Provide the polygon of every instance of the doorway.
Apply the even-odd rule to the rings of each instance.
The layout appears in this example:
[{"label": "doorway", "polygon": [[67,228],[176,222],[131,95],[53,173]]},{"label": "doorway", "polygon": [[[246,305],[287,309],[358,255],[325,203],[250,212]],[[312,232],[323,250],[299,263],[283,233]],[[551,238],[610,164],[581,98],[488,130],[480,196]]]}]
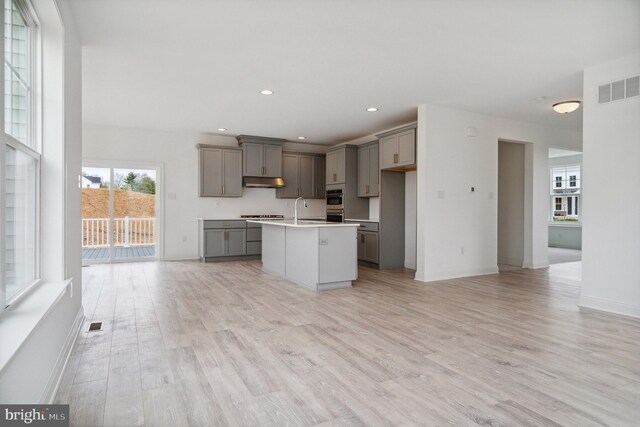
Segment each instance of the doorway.
[{"label": "doorway", "polygon": [[158,259],[159,221],[158,222],[159,201],[157,197],[159,172],[159,168],[116,167],[87,165],[82,168],[81,186],[82,190],[82,258],[83,264],[148,260]]},{"label": "doorway", "polygon": [[549,183],[550,195],[548,221],[548,250],[549,264],[555,264],[581,261],[582,239],[582,192],[583,192],[581,175],[582,167],[582,153],[578,151],[554,148],[549,148]]},{"label": "doorway", "polygon": [[499,269],[503,271],[511,267],[524,267],[524,250],[525,244],[524,240],[525,224],[525,145],[520,143],[498,141],[498,263]]}]

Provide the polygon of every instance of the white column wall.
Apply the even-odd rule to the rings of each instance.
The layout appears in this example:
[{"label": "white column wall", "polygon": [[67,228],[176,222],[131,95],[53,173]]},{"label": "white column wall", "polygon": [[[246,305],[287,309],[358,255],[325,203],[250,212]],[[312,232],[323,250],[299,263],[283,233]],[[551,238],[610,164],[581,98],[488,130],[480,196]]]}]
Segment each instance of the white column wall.
[{"label": "white column wall", "polygon": [[[548,150],[549,146],[580,149],[580,135],[578,131],[562,131],[485,115],[424,104],[418,107],[418,134],[417,139],[418,183],[417,265],[416,280],[429,281],[497,272],[497,196],[498,140],[514,141],[528,143],[525,152],[525,219],[525,267],[535,268],[547,266]],[[476,136],[467,136],[468,128],[474,128]],[[469,191],[473,185],[475,192]]]},{"label": "white column wall", "polygon": [[640,96],[601,105],[597,104],[597,90],[599,85],[640,74],[640,53],[586,69],[584,73],[584,141],[582,178],[585,191],[583,197],[583,278],[580,300],[580,306],[640,317],[640,200]]}]

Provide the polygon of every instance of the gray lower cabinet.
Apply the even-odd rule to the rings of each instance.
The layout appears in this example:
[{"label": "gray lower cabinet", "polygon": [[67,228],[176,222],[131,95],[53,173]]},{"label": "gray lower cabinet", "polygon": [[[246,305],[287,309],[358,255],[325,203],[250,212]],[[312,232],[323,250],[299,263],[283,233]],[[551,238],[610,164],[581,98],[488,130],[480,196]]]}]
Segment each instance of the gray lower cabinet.
[{"label": "gray lower cabinet", "polygon": [[245,220],[237,220],[200,220],[200,232],[199,255],[202,260],[209,261],[222,261],[227,258],[232,259],[261,255],[261,224],[247,224]]},{"label": "gray lower cabinet", "polygon": [[247,223],[247,233],[246,237],[247,241],[246,246],[247,255],[260,255],[262,252],[262,226],[258,224]]},{"label": "gray lower cabinet", "polygon": [[282,156],[282,177],[286,186],[276,189],[276,198],[295,198],[299,197],[310,198],[324,198],[325,194],[324,189],[325,185],[324,180],[324,157],[316,155],[286,152]]},{"label": "gray lower cabinet", "polygon": [[215,229],[211,230],[204,230],[204,258],[213,257],[218,257],[225,256],[226,250],[226,243],[225,238],[226,234],[226,230],[222,229]]},{"label": "gray lower cabinet", "polygon": [[378,135],[380,147],[380,169],[390,169],[406,167],[415,165],[415,127],[411,127]]},{"label": "gray lower cabinet", "polygon": [[206,258],[213,257],[236,256],[246,255],[246,229],[213,229],[204,231],[204,245],[205,249],[204,256]]},{"label": "gray lower cabinet", "polygon": [[225,231],[227,232],[226,239],[225,256],[240,256],[246,254],[246,229],[230,229]]},{"label": "gray lower cabinet", "polygon": [[357,235],[358,237],[358,242],[357,246],[358,252],[358,260],[369,262],[377,264],[378,262],[378,232],[358,231]]},{"label": "gray lower cabinet", "polygon": [[379,194],[379,147],[377,142],[368,144],[358,147],[358,174],[357,197],[377,197]]},{"label": "gray lower cabinet", "polygon": [[229,148],[198,144],[199,156],[199,197],[242,197],[242,149]]},{"label": "gray lower cabinet", "polygon": [[364,261],[375,264],[379,264],[379,224],[376,222],[368,222],[353,220],[349,220],[345,223],[359,223],[357,234],[357,257],[359,261]]}]

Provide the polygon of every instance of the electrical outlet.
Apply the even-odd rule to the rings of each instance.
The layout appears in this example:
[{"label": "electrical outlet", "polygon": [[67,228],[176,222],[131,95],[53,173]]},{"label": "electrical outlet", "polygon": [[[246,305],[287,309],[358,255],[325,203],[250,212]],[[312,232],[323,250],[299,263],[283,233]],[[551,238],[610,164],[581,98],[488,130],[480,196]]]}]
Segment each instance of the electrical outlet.
[{"label": "electrical outlet", "polygon": [[320,238],[319,243],[321,245],[328,245],[328,238]]},{"label": "electrical outlet", "polygon": [[438,190],[437,193],[437,198],[440,199],[445,199],[445,191],[443,190]]},{"label": "electrical outlet", "polygon": [[182,237],[182,242],[187,242],[187,237],[188,236],[184,235]]},{"label": "electrical outlet", "polygon": [[217,202],[216,200],[215,206],[218,208],[220,208],[221,204],[219,200]]},{"label": "electrical outlet", "polygon": [[461,246],[460,249],[460,254],[463,255],[464,255],[465,251],[465,247],[463,246]]}]

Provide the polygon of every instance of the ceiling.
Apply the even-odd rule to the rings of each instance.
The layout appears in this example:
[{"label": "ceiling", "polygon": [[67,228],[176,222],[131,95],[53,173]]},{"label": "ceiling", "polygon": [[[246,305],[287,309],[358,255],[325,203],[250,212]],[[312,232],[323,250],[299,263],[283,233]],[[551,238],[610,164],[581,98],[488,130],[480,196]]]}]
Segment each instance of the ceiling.
[{"label": "ceiling", "polygon": [[[640,1],[636,0],[438,0],[348,0],[228,0],[70,0],[83,48],[83,113],[85,122],[107,125],[216,134],[224,127],[229,135],[246,134],[291,139],[306,135],[308,143],[336,144],[415,120],[417,104],[428,103],[566,129],[581,129],[582,111],[562,116],[550,110],[555,101],[582,98],[582,69],[640,51]],[[262,89],[273,90],[273,96],[260,95]],[[372,105],[380,109],[373,114],[364,110]]]}]

